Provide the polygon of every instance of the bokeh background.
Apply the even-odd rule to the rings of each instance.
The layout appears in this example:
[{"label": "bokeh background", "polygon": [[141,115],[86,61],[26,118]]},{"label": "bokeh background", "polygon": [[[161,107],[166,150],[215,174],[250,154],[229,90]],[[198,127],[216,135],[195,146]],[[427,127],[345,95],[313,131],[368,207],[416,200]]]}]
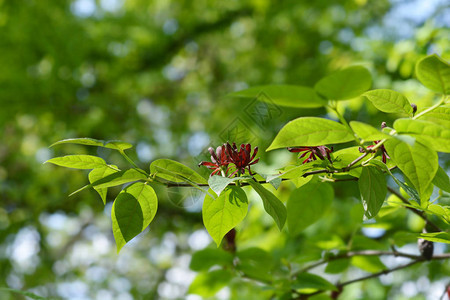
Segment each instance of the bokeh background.
[{"label": "bokeh background", "polygon": [[[450,8],[446,0],[325,0],[305,1],[231,0],[227,1],[137,0],[16,0],[0,0],[0,286],[28,290],[39,295],[72,299],[203,299],[197,295],[187,295],[187,288],[197,273],[188,268],[192,253],[206,247],[215,247],[202,225],[200,196],[189,190],[158,190],[159,210],[150,228],[133,240],[117,256],[110,221],[111,204],[119,189],[110,188],[106,207],[93,189],[68,198],[71,192],[87,183],[87,173],[41,164],[52,157],[69,154],[96,154],[124,168],[127,164],[113,151],[70,145],[48,148],[54,141],[74,137],[90,137],[104,140],[119,139],[136,145],[128,154],[146,170],[151,161],[162,157],[176,159],[194,168],[205,156],[205,148],[228,141],[250,141],[264,150],[281,126],[291,119],[302,115],[323,116],[328,112],[322,109],[288,109],[272,105],[262,105],[255,99],[234,99],[227,94],[247,87],[272,83],[313,86],[316,81],[334,70],[354,64],[365,65],[374,77],[373,88],[391,88],[401,92],[420,107],[430,105],[435,96],[414,80],[414,64],[425,55],[434,52],[449,60]],[[295,262],[305,261],[302,254],[340,245],[354,228],[352,221],[341,219],[360,205],[356,189],[336,184],[336,215],[297,238],[291,240],[286,232],[280,233],[256,203],[238,231],[238,245],[243,248],[253,246],[267,250],[277,258]],[[441,262],[417,267],[348,287],[346,299],[436,299],[442,295],[450,269],[450,264]],[[422,223],[404,211],[394,218],[380,221],[377,229],[362,225],[361,237],[387,241],[390,233],[400,230],[420,230]],[[212,299],[263,299],[269,294],[251,282],[236,280]],[[346,118],[369,122],[376,126],[392,117],[377,112],[369,103],[357,99],[346,103]],[[260,151],[261,163],[254,168],[269,173],[296,159],[291,153]],[[0,292],[1,299],[24,299],[19,295]],[[327,247],[313,244],[319,239],[330,241]],[[285,199],[290,187],[286,187],[279,197]],[[382,260],[391,267],[399,261]],[[417,251],[412,243],[407,250]],[[436,251],[446,251],[441,244]],[[352,271],[350,277],[363,271]]]}]

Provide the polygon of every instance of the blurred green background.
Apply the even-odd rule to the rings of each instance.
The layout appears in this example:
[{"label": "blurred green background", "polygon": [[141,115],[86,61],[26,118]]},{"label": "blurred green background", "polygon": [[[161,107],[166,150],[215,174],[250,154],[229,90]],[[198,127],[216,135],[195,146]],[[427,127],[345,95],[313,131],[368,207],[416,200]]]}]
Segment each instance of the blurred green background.
[{"label": "blurred green background", "polygon": [[[425,55],[434,52],[449,60],[449,3],[444,0],[362,0],[270,1],[266,0],[226,1],[60,0],[0,0],[0,196],[0,286],[29,290],[39,295],[76,299],[202,299],[195,295],[185,294],[196,273],[188,269],[191,253],[206,247],[214,247],[201,222],[201,199],[194,191],[158,189],[159,210],[150,228],[136,238],[117,255],[110,225],[111,202],[120,190],[110,188],[105,208],[95,191],[88,190],[69,198],[68,194],[87,183],[87,173],[41,164],[51,157],[69,154],[96,154],[123,168],[127,164],[115,152],[69,144],[48,149],[53,142],[66,138],[89,137],[106,140],[119,139],[136,145],[128,154],[145,170],[151,161],[162,157],[176,159],[196,169],[198,162],[207,158],[206,148],[228,141],[250,142],[264,150],[284,123],[301,115],[326,115],[325,109],[288,109],[257,101],[229,98],[227,94],[247,87],[273,83],[313,86],[316,81],[334,70],[354,64],[365,65],[374,77],[373,88],[391,88],[401,92],[420,107],[430,105],[434,97],[414,79],[414,64]],[[327,223],[318,225],[297,239],[288,238],[287,232],[279,233],[270,219],[256,203],[238,231],[238,247],[257,246],[269,251],[275,258],[300,263],[304,260],[303,254],[324,249],[314,243],[315,239],[344,241],[363,219],[342,221],[342,216],[360,207],[356,185],[347,183],[335,185],[337,204]],[[432,263],[348,287],[347,299],[435,299],[441,296],[450,270],[449,263]],[[361,231],[361,237],[376,237],[381,243],[398,230],[420,230],[420,221],[403,211],[397,217],[379,222],[387,225],[381,232]],[[376,126],[393,118],[378,112],[367,101],[357,100],[344,102],[346,118],[369,122]],[[264,299],[271,294],[250,282],[236,280],[213,299]],[[272,172],[295,159],[295,155],[281,151],[269,153],[260,152],[261,161],[254,170]],[[22,296],[0,292],[1,299],[22,299]],[[285,186],[279,193],[284,201],[292,186]],[[388,266],[395,262],[383,260]],[[416,251],[413,244],[407,250]]]}]

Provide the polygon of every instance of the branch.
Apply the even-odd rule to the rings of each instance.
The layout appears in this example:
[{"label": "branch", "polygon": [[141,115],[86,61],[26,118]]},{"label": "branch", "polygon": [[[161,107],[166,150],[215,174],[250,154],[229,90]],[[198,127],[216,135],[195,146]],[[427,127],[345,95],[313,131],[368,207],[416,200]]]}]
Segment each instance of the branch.
[{"label": "branch", "polygon": [[[372,274],[351,280],[336,284],[336,287],[340,290],[345,286],[356,282],[363,281],[369,279],[378,277],[382,275],[385,275],[398,270],[402,269],[407,268],[418,263],[427,261],[425,258],[407,254],[398,255],[399,253],[397,252],[385,252],[381,251],[379,252],[385,254],[389,253],[389,255],[394,255],[394,253],[397,253],[397,257],[398,256],[408,255],[405,257],[418,257],[410,262],[406,264],[402,265],[389,269],[384,270],[377,273]],[[299,294],[299,296],[293,299],[301,300],[299,299],[306,299],[312,296],[326,292],[326,290],[320,290],[310,294]],[[445,254],[432,256],[431,260],[435,260],[448,259],[450,258],[450,253]],[[360,251],[359,254],[363,252],[372,252],[370,251]],[[371,256],[374,253],[370,253]],[[355,252],[353,253],[359,253]],[[372,251],[375,252],[377,251]],[[384,254],[379,254],[382,255]],[[355,256],[357,255],[352,255]]]},{"label": "branch", "polygon": [[[419,216],[429,225],[435,230],[439,232],[440,232],[444,231],[438,227],[438,226],[428,219],[424,212],[413,208],[408,206],[404,206]],[[388,187],[389,192],[393,194],[399,198],[402,202],[408,205],[411,205],[411,203],[398,192],[392,188],[388,186],[387,189]]]}]

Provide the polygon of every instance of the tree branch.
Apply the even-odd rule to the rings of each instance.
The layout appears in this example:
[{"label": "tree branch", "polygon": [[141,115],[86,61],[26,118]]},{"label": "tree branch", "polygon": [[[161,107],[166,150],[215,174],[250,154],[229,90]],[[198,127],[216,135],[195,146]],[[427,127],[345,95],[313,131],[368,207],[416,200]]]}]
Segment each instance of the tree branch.
[{"label": "tree branch", "polygon": [[[420,211],[411,207],[407,206],[404,207],[414,212],[417,215],[421,217],[426,223],[427,224],[435,230],[440,232],[444,231],[438,227],[438,226],[428,219],[423,211]],[[398,192],[392,188],[388,186],[388,191],[396,196],[404,203],[408,205],[411,205],[411,203]]]}]

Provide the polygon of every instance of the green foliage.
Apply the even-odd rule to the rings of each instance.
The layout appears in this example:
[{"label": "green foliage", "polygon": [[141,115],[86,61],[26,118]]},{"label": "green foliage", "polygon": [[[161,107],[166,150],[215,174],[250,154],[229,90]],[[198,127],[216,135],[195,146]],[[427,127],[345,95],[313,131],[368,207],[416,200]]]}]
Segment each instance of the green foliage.
[{"label": "green foliage", "polygon": [[262,199],[265,211],[272,217],[280,230],[283,228],[286,221],[287,215],[286,208],[282,202],[274,195],[269,191],[263,187],[260,183],[255,181],[249,180],[248,182],[259,195]]},{"label": "green foliage", "polygon": [[419,80],[423,85],[432,90],[438,93],[446,94],[446,95],[450,94],[450,67],[449,63],[443,60],[437,55],[433,55],[422,58],[416,65],[416,75]]},{"label": "green foliage", "polygon": [[119,252],[124,245],[133,238],[144,230],[151,222],[156,214],[158,203],[156,194],[150,186],[144,183],[138,182],[124,188],[118,195],[113,204],[111,214],[113,231],[117,246],[117,252]]},{"label": "green foliage", "polygon": [[407,98],[400,93],[392,90],[384,89],[379,89],[375,90],[372,90],[365,93],[362,95],[372,102],[373,105],[378,109],[383,112],[390,113],[401,113],[411,115],[413,110]]},{"label": "green foliage", "polygon": [[387,192],[387,186],[385,177],[382,171],[381,171],[375,167],[368,166],[362,168],[362,171],[358,181],[359,187],[361,194],[361,198],[365,212],[366,218],[372,218],[376,216],[384,202]]},{"label": "green foliage", "polygon": [[282,128],[267,150],[268,151],[275,149],[286,147],[303,146],[318,146],[326,144],[331,144],[344,143],[353,140],[353,136],[345,126],[334,121],[315,117],[302,117],[289,122]]},{"label": "green foliage", "polygon": [[213,239],[219,247],[224,236],[244,219],[247,214],[248,208],[248,202],[246,194],[240,187],[234,186],[230,186],[219,196],[213,199],[210,195],[206,195],[203,204],[202,213],[204,225]]},{"label": "green foliage", "polygon": [[44,163],[51,163],[60,166],[69,168],[80,169],[89,169],[102,168],[107,167],[106,162],[101,158],[96,156],[86,155],[66,155],[68,156],[52,158]]},{"label": "green foliage", "polygon": [[321,79],[314,87],[316,91],[327,99],[332,100],[345,100],[357,97],[370,88],[372,84],[372,78],[370,72],[366,68],[359,66],[354,66],[336,72]]},{"label": "green foliage", "polygon": [[230,96],[236,97],[256,99],[282,106],[302,108],[314,108],[326,106],[327,102],[317,95],[314,89],[305,86],[283,85],[270,85],[264,86],[254,87],[244,90],[232,93]]},{"label": "green foliage", "polygon": [[287,218],[289,230],[292,235],[295,235],[303,231],[304,229],[318,221],[330,206],[334,196],[334,192],[331,185],[314,181],[298,188],[292,192],[287,203],[287,207],[288,213]]}]

